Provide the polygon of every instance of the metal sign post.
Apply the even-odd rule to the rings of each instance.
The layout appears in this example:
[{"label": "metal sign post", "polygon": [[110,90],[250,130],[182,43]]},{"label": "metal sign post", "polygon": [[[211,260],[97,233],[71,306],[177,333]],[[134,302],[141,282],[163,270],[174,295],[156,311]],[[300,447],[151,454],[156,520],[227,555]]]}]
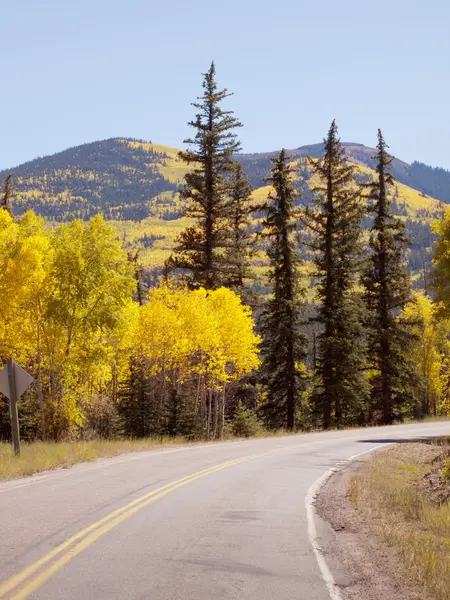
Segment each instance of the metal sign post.
[{"label": "metal sign post", "polygon": [[34,379],[30,375],[10,358],[7,363],[6,367],[0,372],[0,392],[10,400],[10,410],[12,437],[14,452],[16,456],[20,455],[20,436],[18,416],[18,409],[17,404],[20,397],[26,389],[30,386]]},{"label": "metal sign post", "polygon": [[17,405],[18,399],[16,387],[15,365],[12,359],[10,358],[7,363],[9,391],[11,423],[12,437],[14,451],[15,455],[20,455],[20,436],[18,416],[18,409]]}]

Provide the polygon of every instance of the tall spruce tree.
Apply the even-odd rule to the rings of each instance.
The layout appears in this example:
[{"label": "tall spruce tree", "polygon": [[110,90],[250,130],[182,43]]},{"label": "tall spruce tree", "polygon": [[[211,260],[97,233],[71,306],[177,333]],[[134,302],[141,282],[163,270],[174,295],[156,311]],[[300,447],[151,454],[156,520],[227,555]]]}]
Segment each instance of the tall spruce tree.
[{"label": "tall spruce tree", "polygon": [[156,399],[152,387],[152,379],[146,376],[143,367],[138,360],[132,358],[130,361],[128,378],[123,383],[119,391],[118,413],[122,421],[123,431],[126,436],[133,437],[146,437],[153,435],[162,434],[158,428],[161,418],[160,399]]},{"label": "tall spruce tree", "polygon": [[262,348],[264,380],[267,384],[268,398],[266,413],[268,423],[273,427],[286,427],[294,430],[296,410],[299,406],[305,383],[300,364],[306,359],[307,341],[306,336],[301,332],[304,292],[300,287],[299,270],[300,260],[297,247],[295,205],[297,193],[292,183],[293,170],[283,149],[277,158],[272,159],[273,165],[271,177],[266,181],[273,186],[274,191],[269,197],[269,202],[265,207],[264,236],[268,241],[268,252],[270,267],[269,276],[272,288],[272,295],[262,314],[260,324],[263,339]]},{"label": "tall spruce tree", "polygon": [[12,216],[12,200],[14,195],[13,188],[13,176],[11,172],[6,178],[4,184],[4,188],[1,200],[1,207],[7,211]]},{"label": "tall spruce tree", "polygon": [[231,173],[230,184],[229,226],[230,232],[224,263],[224,280],[227,286],[246,298],[250,295],[245,288],[245,281],[254,278],[251,267],[251,261],[255,248],[252,237],[251,224],[251,216],[254,211],[252,204],[252,193],[253,189],[240,163],[235,162]]},{"label": "tall spruce tree", "polygon": [[311,187],[315,196],[312,204],[304,209],[301,219],[310,235],[310,241],[304,243],[314,252],[315,274],[318,280],[317,292],[318,304],[316,320],[320,326],[320,332],[317,338],[317,355],[315,367],[316,388],[312,397],[312,409],[315,421],[321,420],[324,428],[362,422],[367,395],[367,386],[363,371],[364,351],[362,320],[363,306],[357,288],[361,249],[361,224],[363,209],[359,194],[354,185],[354,168],[347,163],[344,149],[340,141],[335,121],[333,121],[324,144],[324,159],[309,159],[317,183]]},{"label": "tall spruce tree", "polygon": [[241,124],[234,116],[233,112],[224,110],[221,105],[224,99],[231,95],[226,89],[218,90],[215,75],[214,61],[204,76],[203,86],[204,92],[198,103],[192,104],[198,111],[195,120],[188,124],[196,130],[195,138],[183,141],[191,148],[179,153],[179,157],[194,169],[186,174],[182,197],[188,201],[187,215],[195,220],[195,225],[184,230],[178,239],[173,257],[168,266],[171,270],[179,269],[185,272],[188,284],[193,288],[202,286],[208,289],[218,288],[223,282],[224,274],[225,253],[230,235],[230,177],[234,163],[232,155],[240,149],[240,144],[234,132]]},{"label": "tall spruce tree", "polygon": [[403,256],[404,250],[408,242],[403,222],[392,214],[389,192],[394,186],[395,180],[390,170],[393,161],[387,151],[388,147],[380,130],[378,131],[376,179],[364,186],[368,191],[369,211],[374,218],[370,233],[369,247],[370,251],[363,279],[367,309],[367,327],[369,360],[370,366],[377,374],[372,378],[371,403],[372,415],[378,421],[389,424],[399,419],[417,389],[412,361],[408,360],[408,349],[414,341],[413,328],[414,324],[407,320],[398,318],[400,312],[411,299],[411,288],[410,279]]}]

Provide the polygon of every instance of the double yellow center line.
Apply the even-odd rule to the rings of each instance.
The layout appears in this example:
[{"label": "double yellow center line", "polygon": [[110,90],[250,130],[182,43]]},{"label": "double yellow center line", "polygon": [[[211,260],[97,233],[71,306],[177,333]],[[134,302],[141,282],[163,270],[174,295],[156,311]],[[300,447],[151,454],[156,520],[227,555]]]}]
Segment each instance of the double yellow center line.
[{"label": "double yellow center line", "polygon": [[50,551],[38,560],[4,582],[0,584],[0,598],[6,598],[9,593],[15,590],[12,595],[8,596],[9,600],[23,600],[27,598],[80,553],[109,531],[135,514],[142,509],[170,493],[198,479],[233,466],[261,457],[266,456],[282,451],[324,442],[326,441],[315,441],[296,445],[282,447],[260,454],[250,455],[205,469],[199,471],[167,484],[146,494],[114,511],[80,531]]}]

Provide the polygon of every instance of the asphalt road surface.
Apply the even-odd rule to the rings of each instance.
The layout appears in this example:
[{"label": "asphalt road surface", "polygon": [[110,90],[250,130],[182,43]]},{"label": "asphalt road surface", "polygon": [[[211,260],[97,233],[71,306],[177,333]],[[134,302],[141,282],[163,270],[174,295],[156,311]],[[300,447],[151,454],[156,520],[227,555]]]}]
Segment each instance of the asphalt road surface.
[{"label": "asphalt road surface", "polygon": [[450,434],[450,423],[442,422],[313,434],[149,451],[78,465],[69,470],[60,470],[0,485],[0,598],[11,600],[203,600],[223,599],[284,600],[329,600],[331,596],[312,543],[304,499],[312,485],[330,469],[353,456],[398,440]]}]

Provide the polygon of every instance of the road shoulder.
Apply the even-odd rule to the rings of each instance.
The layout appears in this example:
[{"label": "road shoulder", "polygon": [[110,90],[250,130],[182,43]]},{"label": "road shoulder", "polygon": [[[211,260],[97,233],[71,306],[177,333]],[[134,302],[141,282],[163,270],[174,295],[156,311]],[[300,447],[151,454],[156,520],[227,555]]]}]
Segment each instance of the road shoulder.
[{"label": "road shoulder", "polygon": [[318,540],[320,546],[342,596],[346,600],[391,600],[430,600],[421,589],[414,586],[407,578],[393,550],[383,545],[371,532],[370,524],[365,517],[354,509],[347,496],[347,489],[351,475],[357,471],[368,458],[364,457],[351,463],[331,476],[321,490],[315,502]]}]

